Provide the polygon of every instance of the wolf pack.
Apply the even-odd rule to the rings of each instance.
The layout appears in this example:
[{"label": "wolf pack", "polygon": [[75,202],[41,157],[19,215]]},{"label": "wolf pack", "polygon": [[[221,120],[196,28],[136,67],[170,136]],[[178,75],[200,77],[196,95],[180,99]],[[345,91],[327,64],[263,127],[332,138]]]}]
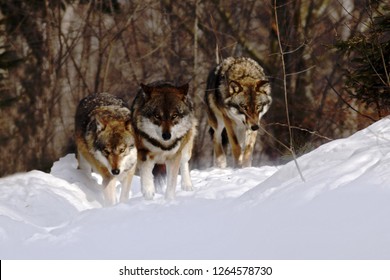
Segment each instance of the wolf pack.
[{"label": "wolf pack", "polygon": [[[193,191],[193,185],[191,181],[189,164],[197,131],[197,122],[194,105],[189,92],[189,84],[179,85],[166,81],[157,81],[141,85],[134,99],[129,103],[109,93],[98,93],[90,95],[80,101],[75,114],[75,138],[78,168],[90,175],[92,171],[101,175],[104,204],[110,206],[118,202],[116,194],[117,185],[121,187],[119,202],[126,202],[129,198],[133,176],[137,171],[140,177],[143,197],[147,200],[153,200],[156,191],[157,177],[165,174],[166,179],[165,198],[172,201],[175,197],[178,175],[180,170],[181,180],[181,189],[185,191]],[[211,70],[208,76],[204,99],[213,145],[215,166],[221,168],[227,167],[226,150],[230,142],[235,168],[251,166],[253,152],[262,116],[268,111],[272,101],[270,84],[262,68],[255,60],[245,57],[228,57]]]}]

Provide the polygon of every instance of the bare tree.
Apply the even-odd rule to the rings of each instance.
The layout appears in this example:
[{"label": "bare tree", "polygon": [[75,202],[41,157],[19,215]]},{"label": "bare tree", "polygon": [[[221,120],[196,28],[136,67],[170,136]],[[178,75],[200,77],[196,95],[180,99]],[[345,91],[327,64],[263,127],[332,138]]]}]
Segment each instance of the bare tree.
[{"label": "bare tree", "polygon": [[[293,148],[299,154],[334,138],[346,136],[373,121],[365,116],[377,119],[372,110],[355,102],[346,92],[345,83],[340,65],[348,59],[332,47],[338,39],[347,40],[368,27],[375,1],[331,0],[276,1],[276,15],[274,1],[245,1],[196,0],[188,1],[154,0],[133,1],[101,0],[10,1],[0,0],[0,142],[1,148],[0,175],[31,169],[48,170],[54,160],[73,150],[73,126],[75,109],[80,99],[93,92],[107,91],[120,96],[131,102],[141,82],[148,82],[165,79],[179,83],[190,82],[199,120],[199,131],[194,152],[192,166],[198,168],[210,166],[212,153],[203,99],[207,75],[220,58],[231,56],[248,56],[258,61],[264,68],[271,81],[274,102],[263,120],[263,134],[259,133],[254,155],[254,165],[283,161]],[[282,53],[284,61],[279,60]]]}]

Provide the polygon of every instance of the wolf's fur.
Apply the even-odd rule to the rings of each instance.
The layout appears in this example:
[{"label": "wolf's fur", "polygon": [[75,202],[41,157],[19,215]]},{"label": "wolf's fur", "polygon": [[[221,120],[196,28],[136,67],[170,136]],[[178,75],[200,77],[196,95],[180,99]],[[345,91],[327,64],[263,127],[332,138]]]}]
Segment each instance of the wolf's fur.
[{"label": "wolf's fur", "polygon": [[252,155],[261,118],[268,110],[272,101],[269,82],[265,75],[262,67],[256,62],[250,58],[240,57],[239,58],[229,57],[211,71],[208,77],[205,98],[207,106],[209,124],[213,130],[214,162],[215,165],[222,168],[226,167],[226,157],[222,137],[225,128],[229,141],[232,147],[232,151],[236,166],[241,167],[251,166]]},{"label": "wolf's fur", "polygon": [[126,106],[125,102],[107,93],[101,93],[88,96],[81,100],[76,111],[75,124],[75,138],[77,149],[77,156],[79,168],[89,172],[93,170],[99,173],[103,178],[103,190],[106,205],[113,205],[116,201],[116,180],[121,181],[122,185],[120,200],[122,202],[126,201],[129,196],[131,181],[136,167],[137,157],[137,151],[135,147],[134,133],[131,124],[131,116],[130,111]]},{"label": "wolf's fur", "polygon": [[166,199],[174,199],[178,173],[180,168],[182,179],[181,185],[182,189],[188,191],[192,190],[192,183],[190,178],[189,165],[188,163],[192,154],[193,142],[196,131],[196,120],[194,116],[194,111],[192,103],[188,93],[188,84],[179,87],[167,82],[160,81],[147,85],[141,84],[141,88],[133,102],[131,110],[133,125],[136,135],[136,144],[138,152],[138,164],[140,172],[142,192],[146,200],[154,198],[155,188],[152,172],[155,164],[166,164],[167,172],[167,188],[165,194]]}]

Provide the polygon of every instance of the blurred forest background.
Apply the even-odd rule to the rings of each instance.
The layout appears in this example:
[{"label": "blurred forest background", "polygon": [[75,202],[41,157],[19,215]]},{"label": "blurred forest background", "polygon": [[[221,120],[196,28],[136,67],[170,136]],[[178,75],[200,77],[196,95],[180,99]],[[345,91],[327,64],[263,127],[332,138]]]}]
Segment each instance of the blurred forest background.
[{"label": "blurred forest background", "polygon": [[[212,161],[212,152],[203,100],[207,75],[219,59],[231,56],[248,56],[260,62],[271,81],[274,102],[263,120],[256,147],[253,165],[280,163],[290,159],[292,147],[298,155],[309,151],[330,140],[347,136],[389,114],[390,90],[390,13],[388,1],[348,0],[244,0],[237,1],[207,0],[174,1],[167,0],[0,0],[0,176],[33,169],[48,171],[54,161],[68,153],[74,152],[73,131],[75,109],[79,101],[90,93],[106,91],[123,97],[131,102],[141,82],[146,83],[161,79],[173,80],[179,84],[189,81],[200,124],[192,161],[192,168],[210,168]],[[287,123],[286,103],[291,124],[291,140]],[[288,90],[284,92],[284,80]]]}]

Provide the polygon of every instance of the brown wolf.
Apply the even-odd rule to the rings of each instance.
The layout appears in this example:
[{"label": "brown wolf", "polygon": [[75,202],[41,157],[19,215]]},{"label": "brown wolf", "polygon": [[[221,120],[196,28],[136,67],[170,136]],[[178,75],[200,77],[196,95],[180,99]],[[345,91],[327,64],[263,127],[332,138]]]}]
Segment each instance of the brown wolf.
[{"label": "brown wolf", "polygon": [[261,118],[268,110],[272,101],[269,82],[265,75],[262,67],[256,62],[250,58],[242,57],[237,58],[229,57],[224,60],[215,68],[210,73],[207,80],[207,86],[205,96],[205,101],[207,105],[208,119],[209,124],[212,128],[214,152],[214,164],[221,168],[226,167],[226,157],[223,142],[223,135],[226,131],[228,139],[232,147],[232,153],[234,157],[235,165],[239,167],[246,167],[251,166],[252,155]]},{"label": "brown wolf", "polygon": [[99,173],[103,178],[103,190],[106,205],[113,205],[116,201],[116,185],[117,179],[121,181],[122,185],[120,200],[122,202],[126,201],[129,196],[131,181],[136,167],[137,157],[137,151],[135,147],[135,141],[131,124],[131,116],[130,111],[125,102],[118,98],[107,93],[102,93],[89,96],[81,100],[76,111],[75,124],[75,140],[77,148],[77,156],[79,168],[91,173],[91,169]]},{"label": "brown wolf", "polygon": [[173,199],[175,195],[178,173],[180,168],[182,178],[181,185],[182,189],[188,191],[192,190],[192,183],[190,178],[189,165],[188,163],[192,154],[193,142],[196,131],[196,120],[194,116],[194,110],[192,102],[188,93],[189,86],[186,84],[178,87],[169,82],[160,81],[147,85],[141,83],[141,88],[133,102],[131,110],[133,125],[136,136],[136,144],[138,151],[138,164],[140,172],[142,192],[146,200],[154,198],[155,188],[152,172],[155,164],[165,164],[167,172],[167,188],[165,194],[166,199]]}]

